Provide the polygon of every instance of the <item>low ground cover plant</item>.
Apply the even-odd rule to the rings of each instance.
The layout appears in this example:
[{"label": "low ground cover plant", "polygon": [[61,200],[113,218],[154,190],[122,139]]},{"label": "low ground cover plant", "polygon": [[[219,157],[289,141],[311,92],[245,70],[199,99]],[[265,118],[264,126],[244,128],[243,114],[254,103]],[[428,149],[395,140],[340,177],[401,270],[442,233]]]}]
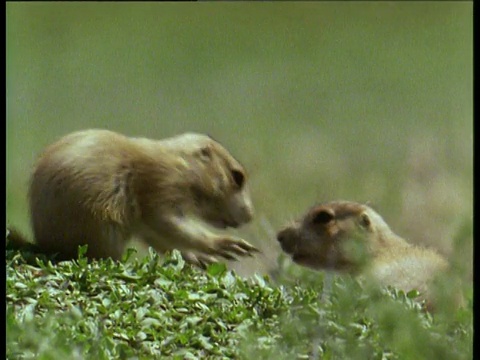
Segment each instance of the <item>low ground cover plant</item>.
[{"label": "low ground cover plant", "polygon": [[80,254],[78,260],[53,264],[47,259],[38,260],[18,251],[7,251],[6,263],[7,335],[7,359],[153,359],[157,358],[186,359],[251,359],[255,358],[298,359],[472,359],[473,333],[471,295],[467,300],[466,308],[447,313],[430,314],[423,311],[420,305],[414,301],[415,292],[407,294],[388,288],[370,289],[361,282],[352,278],[302,269],[288,264],[275,281],[266,277],[241,278],[221,264],[213,264],[204,272],[185,263],[177,251],[162,259],[152,250],[143,258],[130,259],[131,250],[120,263],[109,260],[89,261]]}]

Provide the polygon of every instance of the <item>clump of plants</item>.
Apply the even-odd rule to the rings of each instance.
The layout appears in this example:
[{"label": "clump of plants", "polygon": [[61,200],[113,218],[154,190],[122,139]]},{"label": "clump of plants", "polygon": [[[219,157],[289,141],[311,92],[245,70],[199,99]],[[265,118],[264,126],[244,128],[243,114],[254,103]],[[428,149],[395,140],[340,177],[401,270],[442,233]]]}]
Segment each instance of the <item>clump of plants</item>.
[{"label": "clump of plants", "polygon": [[152,250],[143,258],[132,259],[130,250],[121,263],[110,260],[88,261],[82,249],[77,260],[53,264],[48,258],[27,262],[20,251],[7,251],[6,265],[7,315],[7,359],[144,359],[161,358],[184,359],[210,358],[214,359],[251,358],[305,359],[309,358],[328,359],[345,358],[368,359],[430,359],[434,358],[467,359],[472,357],[473,329],[471,304],[448,317],[426,314],[415,300],[415,292],[407,294],[388,288],[370,288],[356,279],[303,269],[287,264],[275,282],[266,277],[241,278],[221,264],[213,264],[205,272],[186,264],[176,251],[162,259]]}]

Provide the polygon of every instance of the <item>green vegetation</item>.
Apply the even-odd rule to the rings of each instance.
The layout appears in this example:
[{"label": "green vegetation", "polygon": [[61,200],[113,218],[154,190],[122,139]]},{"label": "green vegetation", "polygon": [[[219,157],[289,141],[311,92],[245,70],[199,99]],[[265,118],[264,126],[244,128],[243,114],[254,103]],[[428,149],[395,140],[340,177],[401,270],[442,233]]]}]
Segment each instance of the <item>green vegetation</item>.
[{"label": "green vegetation", "polygon": [[10,250],[7,254],[7,359],[150,359],[155,358],[194,359],[198,358],[229,359],[275,358],[282,359],[307,359],[309,355],[324,359],[471,359],[473,334],[471,297],[467,308],[445,316],[441,314],[435,316],[422,312],[420,306],[411,299],[415,294],[406,294],[390,289],[369,289],[359,282],[350,278],[305,271],[303,285],[283,279],[284,286],[276,285],[266,278],[255,276],[247,280],[236,275],[221,264],[211,265],[206,273],[186,264],[177,251],[159,262],[158,255],[152,251],[144,258],[124,262],[102,261],[89,262],[84,258],[55,265],[41,261],[35,266],[27,264],[19,253]]}]

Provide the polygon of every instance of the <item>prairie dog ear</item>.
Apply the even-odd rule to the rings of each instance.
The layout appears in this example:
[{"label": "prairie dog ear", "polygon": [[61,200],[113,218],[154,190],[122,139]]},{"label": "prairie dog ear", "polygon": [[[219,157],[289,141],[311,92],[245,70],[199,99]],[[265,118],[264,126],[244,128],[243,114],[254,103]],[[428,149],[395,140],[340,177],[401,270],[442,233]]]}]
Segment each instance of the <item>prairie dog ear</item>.
[{"label": "prairie dog ear", "polygon": [[371,220],[367,213],[366,214],[365,212],[360,215],[360,223],[362,227],[366,229],[370,229],[371,227]]},{"label": "prairie dog ear", "polygon": [[204,160],[210,160],[212,157],[213,150],[211,144],[207,144],[207,145],[201,147],[198,151],[196,155],[201,159]]}]

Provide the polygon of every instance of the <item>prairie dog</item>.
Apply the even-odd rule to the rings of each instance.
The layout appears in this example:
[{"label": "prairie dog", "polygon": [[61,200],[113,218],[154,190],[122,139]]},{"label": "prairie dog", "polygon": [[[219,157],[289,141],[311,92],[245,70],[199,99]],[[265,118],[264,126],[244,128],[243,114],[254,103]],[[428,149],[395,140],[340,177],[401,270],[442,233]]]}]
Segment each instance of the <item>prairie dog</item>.
[{"label": "prairie dog", "polygon": [[147,243],[159,252],[175,249],[181,250],[187,261],[200,265],[217,260],[217,256],[235,260],[234,255],[245,256],[257,251],[255,247],[244,240],[228,236],[215,234],[202,226],[201,220],[217,228],[237,227],[250,221],[254,215],[244,168],[224,147],[207,135],[188,133],[163,140],[129,137],[107,130],[90,129],[69,134],[46,148],[36,163],[30,185],[29,194],[30,215],[36,244],[45,253],[56,253],[59,260],[76,258],[79,245],[88,244],[86,257],[120,259],[129,240],[135,236]]},{"label": "prairie dog", "polygon": [[[434,250],[411,245],[394,233],[380,215],[367,205],[346,201],[334,201],[312,207],[302,218],[278,232],[277,238],[281,245],[283,251],[289,254],[294,262],[304,266],[319,270],[333,270],[370,276],[379,283],[383,285],[389,285],[407,292],[414,289],[418,290],[422,295],[419,300],[427,299],[427,308],[431,296],[429,289],[429,284],[437,273],[448,268],[448,262]],[[360,246],[354,247],[348,247],[355,244],[355,239]]]}]

